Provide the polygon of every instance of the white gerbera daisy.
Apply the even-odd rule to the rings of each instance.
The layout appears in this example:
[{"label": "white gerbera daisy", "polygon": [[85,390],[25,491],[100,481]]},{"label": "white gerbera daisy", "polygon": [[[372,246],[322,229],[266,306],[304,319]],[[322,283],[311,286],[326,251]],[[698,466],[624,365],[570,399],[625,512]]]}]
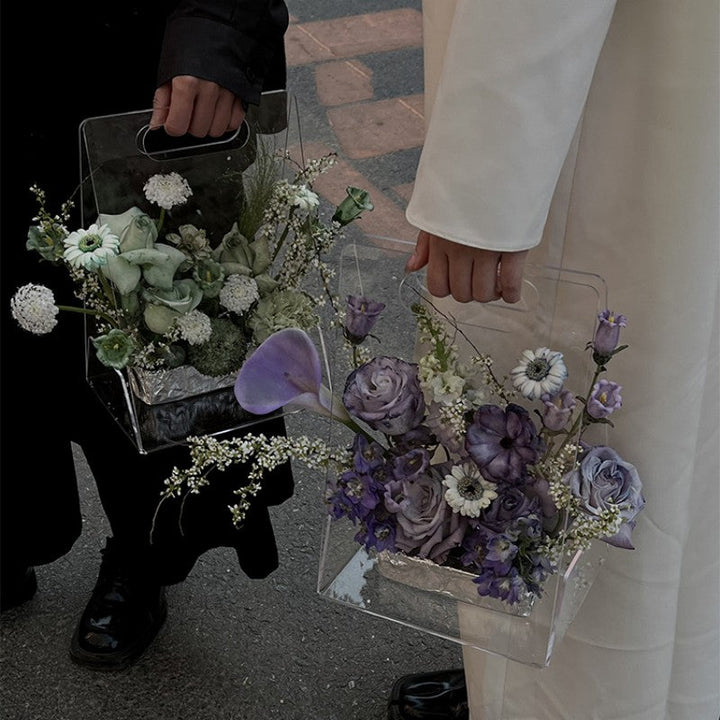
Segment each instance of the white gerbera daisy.
[{"label": "white gerbera daisy", "polygon": [[563,383],[568,376],[568,372],[564,362],[562,353],[542,347],[534,351],[528,350],[523,351],[519,364],[511,372],[511,376],[514,387],[527,399],[535,400],[546,394],[553,396],[562,388]]},{"label": "white gerbera daisy", "polygon": [[80,229],[70,234],[64,241],[64,259],[73,267],[77,268],[81,267],[91,271],[97,270],[101,266],[106,264],[108,257],[119,253],[119,237],[113,233],[108,225],[104,224],[100,225],[93,224],[87,229]]},{"label": "white gerbera daisy", "polygon": [[460,465],[454,465],[450,473],[444,477],[443,484],[447,489],[445,493],[445,499],[451,507],[462,515],[470,517],[478,517],[482,509],[486,508],[497,496],[496,485],[482,477],[479,470],[473,462],[465,462]]},{"label": "white gerbera daisy", "polygon": [[240,314],[247,311],[259,297],[258,287],[256,282],[252,277],[236,274],[232,274],[227,279],[219,294],[219,303],[231,311]]},{"label": "white gerbera daisy", "polygon": [[57,315],[60,309],[56,306],[53,291],[43,285],[27,284],[19,288],[11,300],[11,312],[13,317],[22,328],[34,334],[40,335],[50,333],[57,324]]},{"label": "white gerbera daisy", "polygon": [[199,345],[208,341],[212,334],[212,327],[210,317],[204,313],[196,309],[181,315],[176,319],[175,323],[180,333],[180,337],[186,341],[191,345]]},{"label": "white gerbera daisy", "polygon": [[144,185],[143,190],[148,201],[156,204],[163,209],[168,211],[175,207],[186,203],[188,199],[193,193],[186,179],[176,172],[172,172],[167,174],[157,174],[150,177]]}]

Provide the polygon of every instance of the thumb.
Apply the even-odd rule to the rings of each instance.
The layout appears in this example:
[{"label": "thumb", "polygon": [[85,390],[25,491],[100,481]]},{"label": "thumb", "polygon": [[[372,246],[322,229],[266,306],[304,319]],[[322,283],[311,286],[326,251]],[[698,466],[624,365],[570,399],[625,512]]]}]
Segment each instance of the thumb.
[{"label": "thumb", "polygon": [[171,89],[170,84],[166,83],[156,89],[153,99],[153,109],[149,124],[149,128],[153,130],[163,126],[167,118],[170,103]]},{"label": "thumb", "polygon": [[416,271],[422,268],[428,263],[429,255],[429,238],[428,234],[421,230],[418,235],[414,252],[407,261],[405,267],[405,272],[408,273]]}]

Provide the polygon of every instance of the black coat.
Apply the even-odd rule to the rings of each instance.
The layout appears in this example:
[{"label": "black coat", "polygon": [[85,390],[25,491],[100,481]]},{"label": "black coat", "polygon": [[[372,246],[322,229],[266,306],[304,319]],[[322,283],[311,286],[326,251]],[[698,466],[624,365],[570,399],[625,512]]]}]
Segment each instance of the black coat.
[{"label": "black coat", "polygon": [[[25,248],[26,233],[38,206],[28,189],[34,182],[48,192],[47,209],[54,213],[79,183],[78,127],[84,118],[150,108],[155,86],[181,73],[210,79],[234,91],[248,104],[258,103],[260,91],[285,87],[284,33],[289,19],[283,0],[183,0],[179,2],[100,3],[89,10],[66,3],[14,3],[11,16],[2,17],[2,119],[1,252],[2,289],[0,356],[2,421],[0,425],[2,565],[47,564],[69,550],[80,532],[81,521],[70,440],[80,443],[91,467],[113,533],[153,566],[156,575],[167,584],[183,580],[202,551],[215,546],[235,546],[243,568],[253,577],[265,576],[277,566],[277,554],[266,505],[281,502],[292,494],[293,482],[289,466],[278,469],[241,530],[231,529],[227,507],[233,500],[230,485],[242,480],[244,468],[228,470],[226,482],[186,504],[184,534],[178,532],[176,503],[164,505],[152,545],[148,533],[163,481],[173,466],[188,462],[184,447],[141,456],[90,391],[84,378],[82,321],[62,312],[59,325],[50,335],[34,336],[20,329],[9,315],[9,299],[18,287],[30,281],[45,284],[55,289],[58,302],[73,300],[66,272],[42,262]],[[285,433],[282,419],[263,429],[267,433]]]}]

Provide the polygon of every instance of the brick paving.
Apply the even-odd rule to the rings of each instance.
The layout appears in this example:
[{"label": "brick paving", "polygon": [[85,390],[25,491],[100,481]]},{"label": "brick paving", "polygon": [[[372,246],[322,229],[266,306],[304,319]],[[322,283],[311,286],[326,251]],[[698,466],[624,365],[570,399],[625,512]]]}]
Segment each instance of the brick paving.
[{"label": "brick paving", "polygon": [[384,98],[376,98],[373,70],[365,58],[403,49],[422,47],[422,15],[417,9],[401,8],[327,20],[300,22],[293,16],[286,38],[288,68],[303,66],[312,72],[318,101],[325,110],[328,124],[334,138],[334,147],[307,147],[306,152],[311,158],[319,152],[336,150],[340,161],[330,174],[316,183],[316,189],[331,202],[336,203],[344,197],[344,188],[350,183],[370,191],[375,208],[357,223],[365,233],[413,241],[417,232],[405,220],[404,209],[412,191],[412,181],[392,186],[389,193],[378,187],[370,173],[365,172],[355,161],[388,158],[397,152],[421,148],[424,132],[423,94],[415,94]]}]

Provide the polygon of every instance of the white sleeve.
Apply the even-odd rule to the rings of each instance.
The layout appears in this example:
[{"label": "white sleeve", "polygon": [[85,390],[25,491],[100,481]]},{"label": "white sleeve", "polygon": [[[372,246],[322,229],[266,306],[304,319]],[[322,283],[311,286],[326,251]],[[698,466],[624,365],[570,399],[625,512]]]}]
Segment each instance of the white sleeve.
[{"label": "white sleeve", "polygon": [[582,113],[594,71],[615,6],[615,0],[458,0],[441,68],[433,73],[439,78],[414,187],[406,215],[411,225],[461,244],[499,251],[525,250],[539,244],[555,186]]}]

